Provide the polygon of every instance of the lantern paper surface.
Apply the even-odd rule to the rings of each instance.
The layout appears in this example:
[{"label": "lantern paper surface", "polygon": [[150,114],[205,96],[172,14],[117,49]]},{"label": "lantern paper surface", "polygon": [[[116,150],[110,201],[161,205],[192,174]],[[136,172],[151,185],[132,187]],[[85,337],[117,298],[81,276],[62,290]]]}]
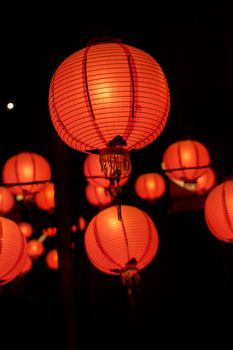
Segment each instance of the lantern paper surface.
[{"label": "lantern paper surface", "polygon": [[43,242],[38,241],[40,240],[34,239],[30,239],[32,240],[27,241],[27,254],[31,257],[36,258],[40,256],[44,253],[44,246]]},{"label": "lantern paper surface", "polygon": [[[88,154],[84,161],[84,167],[83,165],[84,175],[86,178],[87,182],[95,186],[99,186],[104,187],[106,188],[111,187],[111,183],[108,178],[107,180],[104,173],[101,169],[101,163],[100,165],[99,155],[93,154]],[[126,177],[121,177],[119,184],[119,186],[123,186],[129,179],[129,176],[124,176]],[[116,182],[112,185],[116,186]]]},{"label": "lantern paper surface", "polygon": [[58,253],[56,249],[53,249],[48,252],[47,251],[46,258],[46,264],[50,269],[57,270],[58,268]]},{"label": "lantern paper surface", "polygon": [[21,272],[26,260],[27,255],[26,252],[26,240],[24,236],[21,232],[17,224],[11,220],[6,218],[0,217],[0,285],[8,283],[15,279]]},{"label": "lantern paper surface", "polygon": [[0,188],[0,213],[3,215],[7,213],[14,207],[15,201],[13,194],[6,188],[2,186]]},{"label": "lantern paper surface", "polygon": [[82,152],[105,149],[116,137],[120,136],[124,143],[123,147],[129,150],[133,148],[138,149],[145,147],[157,138],[163,130],[166,123],[170,107],[170,98],[168,84],[163,71],[155,59],[147,53],[134,47],[117,42],[99,42],[78,51],[66,58],[58,67],[51,80],[49,92],[49,108],[52,121],[55,128],[61,139],[71,147]]},{"label": "lantern paper surface", "polygon": [[35,194],[34,201],[37,207],[41,209],[41,210],[50,211],[54,209],[55,207],[55,188],[53,183],[48,183],[44,185],[44,187]]},{"label": "lantern paper surface", "polygon": [[135,189],[136,193],[139,197],[143,199],[152,200],[158,198],[160,198],[165,192],[166,188],[166,184],[164,179],[160,174],[154,173],[150,173],[146,174],[139,175],[135,182]]},{"label": "lantern paper surface", "polygon": [[204,213],[206,222],[209,229],[212,234],[219,239],[223,241],[233,243],[233,181],[228,180],[214,187],[209,193],[205,202]]},{"label": "lantern paper surface", "polygon": [[84,239],[86,252],[89,259],[96,268],[105,273],[114,275],[119,274],[118,270],[120,271],[125,268],[132,259],[137,262],[136,266],[138,270],[145,268],[153,259],[158,251],[159,239],[157,230],[151,218],[143,211],[138,208],[125,205],[121,205],[122,216],[122,220],[118,220],[117,207],[113,206],[103,210],[96,215],[91,221],[86,229]]},{"label": "lantern paper surface", "polygon": [[199,177],[204,174],[206,170],[205,167],[210,166],[210,158],[209,153],[206,147],[201,143],[197,141],[193,140],[186,140],[180,141],[174,143],[167,148],[163,155],[162,169],[166,170],[166,175],[172,180],[181,180],[185,182],[190,182],[194,181]]},{"label": "lantern paper surface", "polygon": [[20,229],[20,230],[25,237],[28,238],[32,236],[33,232],[33,228],[31,224],[27,222],[22,222],[18,223],[18,225]]},{"label": "lantern paper surface", "polygon": [[3,167],[2,174],[3,184],[21,184],[18,186],[9,186],[9,190],[13,193],[17,195],[22,195],[33,194],[35,193],[44,186],[44,183],[24,184],[22,183],[41,181],[49,181],[51,177],[51,169],[49,164],[47,160],[43,157],[41,155],[30,152],[22,152],[16,155],[15,155],[7,160]]},{"label": "lantern paper surface", "polygon": [[111,203],[113,200],[110,193],[108,192],[106,188],[99,186],[95,186],[89,183],[90,184],[87,184],[85,191],[86,198],[90,204],[97,206],[103,206]]}]

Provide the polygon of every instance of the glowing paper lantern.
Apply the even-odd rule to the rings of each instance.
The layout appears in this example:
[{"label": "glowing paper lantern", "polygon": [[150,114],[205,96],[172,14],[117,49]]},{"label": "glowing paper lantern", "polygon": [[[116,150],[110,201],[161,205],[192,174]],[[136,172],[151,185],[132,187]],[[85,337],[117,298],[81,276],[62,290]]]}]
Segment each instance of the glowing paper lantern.
[{"label": "glowing paper lantern", "polygon": [[213,186],[216,184],[217,178],[216,180],[216,175],[213,169],[209,167],[210,168],[206,168],[205,173],[198,178],[197,179],[196,181],[195,192],[202,194],[208,192],[211,188],[212,190]]},{"label": "glowing paper lantern", "polygon": [[116,38],[91,41],[88,46],[74,53],[68,57],[59,65],[52,78],[49,91],[49,109],[52,121],[55,129],[63,141],[71,147],[82,152],[93,153],[100,153],[101,166],[106,176],[117,180],[129,175],[130,167],[129,150],[134,149],[140,149],[151,143],[160,135],[166,123],[170,108],[170,96],[167,81],[163,71],[155,59],[147,53],[137,48],[122,43]]},{"label": "glowing paper lantern", "polygon": [[152,200],[159,198],[165,193],[166,188],[166,184],[164,179],[160,174],[154,173],[149,173],[147,174],[143,174],[137,177],[136,181],[135,182],[135,189],[136,193],[141,199]]},{"label": "glowing paper lantern", "polygon": [[40,256],[44,253],[44,246],[43,242],[40,241],[36,239],[32,239],[27,242],[27,253],[30,257],[35,258],[39,257]]},{"label": "glowing paper lantern", "polygon": [[26,240],[16,223],[6,218],[0,217],[0,285],[8,283],[15,279],[20,273],[23,267],[26,260]]},{"label": "glowing paper lantern", "polygon": [[57,249],[53,249],[48,252],[47,251],[46,258],[46,264],[50,269],[57,270],[58,268],[58,254]]},{"label": "glowing paper lantern", "polygon": [[[33,183],[39,181],[49,181],[51,177],[51,170],[50,166],[48,162],[45,158],[38,154],[30,152],[22,152],[13,156],[6,161],[3,167],[2,174],[3,183],[7,185],[8,184],[20,184],[16,186],[9,186],[9,190],[13,193],[17,195],[23,195],[34,194],[44,186],[44,183]],[[30,183],[32,184],[22,184],[24,183]]]},{"label": "glowing paper lantern", "polygon": [[197,141],[191,140],[185,140],[183,141],[178,141],[169,146],[164,153],[163,156],[162,168],[166,171],[166,175],[172,180],[183,181],[187,183],[195,183],[196,179],[205,173],[206,169],[204,168],[210,165],[210,158],[209,153],[206,147],[201,143]]},{"label": "glowing paper lantern", "polygon": [[144,211],[132,206],[122,205],[122,218],[120,221],[117,216],[117,208],[113,206],[99,212],[89,223],[85,232],[84,239],[85,247],[87,255],[92,264],[99,270],[107,274],[120,275],[124,284],[129,282],[133,277],[138,275],[138,271],[146,267],[153,259],[158,251],[159,239],[157,230],[152,220]]},{"label": "glowing paper lantern", "polygon": [[104,206],[111,203],[113,200],[110,193],[104,187],[96,186],[89,184],[87,184],[85,192],[86,198],[90,204],[97,206]]},{"label": "glowing paper lantern", "polygon": [[34,202],[38,208],[39,208],[46,211],[52,211],[55,207],[55,191],[54,184],[52,183],[46,183],[43,188],[35,194],[34,198]]},{"label": "glowing paper lantern", "polygon": [[208,194],[207,198],[205,202],[204,210],[204,214],[207,225],[210,231],[214,236],[223,241],[233,243],[233,181],[228,180],[214,187]]},{"label": "glowing paper lantern", "polygon": [[20,222],[22,223],[18,223],[19,228],[23,235],[27,238],[31,237],[33,233],[33,228],[31,224],[27,222]]},{"label": "glowing paper lantern", "polygon": [[31,257],[27,255],[26,260],[20,273],[22,275],[26,274],[28,272],[32,269],[33,263],[33,261]]},{"label": "glowing paper lantern", "polygon": [[[107,188],[112,186],[116,186],[116,182],[111,182],[110,180],[112,179],[106,179],[104,172],[101,168],[100,160],[98,155],[94,154],[88,154],[84,161],[84,175],[89,183],[96,186],[99,186]],[[131,172],[131,168],[127,176],[122,176],[120,179],[119,186],[123,186],[129,179],[129,176]]]},{"label": "glowing paper lantern", "polygon": [[0,211],[1,215],[3,215],[7,213],[14,207],[15,201],[14,197],[10,191],[6,188],[2,186],[0,188]]}]

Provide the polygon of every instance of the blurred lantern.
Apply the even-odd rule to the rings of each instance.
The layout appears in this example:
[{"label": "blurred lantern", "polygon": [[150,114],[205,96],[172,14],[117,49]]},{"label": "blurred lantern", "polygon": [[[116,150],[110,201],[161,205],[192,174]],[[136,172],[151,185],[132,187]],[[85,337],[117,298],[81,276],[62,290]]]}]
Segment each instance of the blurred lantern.
[{"label": "blurred lantern", "polygon": [[33,265],[33,261],[31,257],[28,254],[25,261],[25,262],[21,271],[20,274],[23,275],[25,274],[31,270]]},{"label": "blurred lantern", "polygon": [[86,225],[86,221],[84,217],[80,216],[78,219],[78,222],[79,228],[81,231],[85,229]]},{"label": "blurred lantern", "polygon": [[[104,172],[101,168],[100,160],[98,155],[96,154],[88,154],[84,161],[84,175],[89,183],[96,186],[99,186],[107,188],[112,186],[116,186],[116,182],[112,182],[112,178],[108,179],[106,179]],[[131,169],[130,168],[129,173],[127,176],[121,176],[119,184],[119,186],[122,186],[128,181],[130,173],[131,173]]]},{"label": "blurred lantern", "polygon": [[216,183],[217,179],[216,180],[216,175],[213,169],[209,167],[205,169],[205,173],[199,177],[198,177],[196,181],[195,192],[197,192],[199,194],[203,194],[211,190]]},{"label": "blurred lantern", "polygon": [[196,192],[196,193],[201,195],[207,193],[216,183],[216,175],[213,169],[209,167],[205,168],[205,173],[196,179],[195,183],[192,183],[194,184],[190,186],[189,184],[181,180],[171,180],[174,182],[179,186],[191,191]]},{"label": "blurred lantern", "polygon": [[204,210],[204,214],[207,225],[211,233],[220,240],[227,242],[233,243],[233,181],[228,180],[214,187],[209,193],[205,202]]},{"label": "blurred lantern", "polygon": [[33,228],[31,224],[27,222],[22,222],[18,223],[19,228],[23,235],[27,238],[31,237],[33,233]]},{"label": "blurred lantern", "polygon": [[14,207],[15,201],[14,197],[10,191],[6,188],[2,186],[0,188],[0,214],[3,215],[7,213]]},{"label": "blurred lantern", "polygon": [[107,274],[120,275],[123,284],[127,286],[130,290],[133,283],[139,279],[139,271],[147,266],[155,256],[158,249],[159,239],[157,230],[151,218],[143,211],[135,207],[122,205],[122,220],[118,219],[116,213],[116,207],[112,206],[101,211],[90,221],[85,232],[84,239],[86,252],[89,259],[94,266],[101,271]]},{"label": "blurred lantern", "polygon": [[6,218],[0,217],[0,285],[2,285],[12,281],[14,279],[19,275],[25,263],[27,255],[26,252],[26,240],[16,223]]},{"label": "blurred lantern", "polygon": [[[9,190],[13,193],[17,195],[21,195],[25,196],[30,195],[35,193],[43,187],[45,181],[49,181],[51,178],[51,169],[49,164],[47,160],[40,155],[30,152],[22,152],[18,154],[13,156],[6,161],[3,167],[2,174],[3,183],[9,186]],[[14,187],[13,184],[20,184]]]},{"label": "blurred lantern", "polygon": [[40,240],[34,239],[32,239],[27,242],[27,253],[30,257],[35,258],[39,257],[40,256],[44,253],[44,244]]},{"label": "blurred lantern", "polygon": [[195,183],[198,177],[202,176],[205,173],[206,169],[210,164],[210,158],[209,153],[207,149],[204,145],[197,141],[191,140],[186,140],[182,141],[178,141],[169,146],[164,153],[163,157],[162,166],[163,170],[165,170],[166,174],[171,180],[176,181],[183,181],[188,188],[188,184],[190,185],[190,189],[195,188]]},{"label": "blurred lantern", "polygon": [[119,183],[120,179],[129,176],[131,167],[129,153],[131,149],[140,149],[151,143],[160,135],[166,123],[170,107],[170,98],[168,84],[163,71],[155,59],[147,53],[139,49],[124,44],[114,38],[102,38],[91,41],[88,46],[74,53],[65,59],[56,70],[50,83],[49,96],[49,108],[52,121],[57,132],[63,141],[71,147],[82,152],[100,154],[101,168],[107,178],[111,178]]},{"label": "blurred lantern", "polygon": [[55,188],[53,183],[46,183],[43,188],[36,193],[34,197],[34,202],[38,208],[39,208],[46,211],[53,211],[55,207]]},{"label": "blurred lantern", "polygon": [[53,249],[48,252],[47,251],[46,258],[46,264],[50,269],[57,270],[58,268],[58,254],[57,249]]},{"label": "blurred lantern", "polygon": [[44,229],[43,228],[42,235],[45,236],[52,237],[56,235],[57,233],[57,228],[55,227],[48,227]]},{"label": "blurred lantern", "polygon": [[113,200],[111,195],[107,189],[103,187],[91,185],[92,184],[87,184],[85,191],[86,198],[90,204],[101,207],[106,205],[110,204]]},{"label": "blurred lantern", "polygon": [[166,188],[166,184],[164,179],[160,174],[154,173],[146,173],[148,174],[143,174],[137,177],[136,181],[135,182],[135,189],[137,196],[141,198],[141,199],[152,200],[162,197],[164,195]]}]

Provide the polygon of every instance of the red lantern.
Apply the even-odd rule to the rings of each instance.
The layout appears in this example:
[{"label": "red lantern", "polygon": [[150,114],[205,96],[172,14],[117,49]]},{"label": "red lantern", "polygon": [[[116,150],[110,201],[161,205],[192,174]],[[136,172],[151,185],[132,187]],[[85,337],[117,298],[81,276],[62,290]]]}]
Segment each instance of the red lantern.
[{"label": "red lantern", "polygon": [[[49,164],[47,160],[40,155],[30,152],[22,152],[12,157],[7,160],[3,167],[2,173],[3,183],[7,185],[8,184],[20,184],[17,186],[10,186],[9,189],[11,192],[17,195],[23,195],[34,194],[44,186],[44,183],[33,183],[39,181],[49,181],[51,177],[51,169]],[[24,183],[32,183],[30,184],[22,184]]]},{"label": "red lantern", "polygon": [[3,215],[9,212],[14,206],[15,202],[14,197],[10,191],[6,188],[2,186],[0,188],[0,211],[1,215]]},{"label": "red lantern", "polygon": [[22,223],[18,223],[18,225],[20,229],[20,230],[25,237],[28,238],[32,236],[33,232],[33,228],[31,224],[27,222],[20,222]]},{"label": "red lantern", "polygon": [[209,167],[207,169],[206,167],[205,173],[198,178],[197,179],[196,181],[195,192],[202,194],[207,192],[216,184],[217,178],[216,180],[216,175],[213,169]]},{"label": "red lantern", "polygon": [[57,270],[58,268],[58,254],[57,249],[53,249],[48,252],[47,251],[46,258],[46,264],[50,269]]},{"label": "red lantern", "polygon": [[92,41],[87,47],[72,54],[61,63],[54,74],[50,85],[49,98],[49,108],[52,121],[55,128],[61,139],[71,147],[82,152],[100,153],[101,168],[104,172],[106,177],[119,180],[121,177],[129,176],[130,168],[129,151],[134,148],[139,149],[145,147],[156,139],[162,131],[166,123],[170,107],[170,98],[168,84],[163,71],[155,59],[147,53],[139,49],[122,43],[116,39],[109,40],[105,41]]},{"label": "red lantern", "polygon": [[16,223],[6,218],[0,217],[0,285],[2,285],[12,281],[19,275],[23,267],[26,260],[26,240]]},{"label": "red lantern", "polygon": [[153,259],[158,251],[159,239],[157,230],[151,218],[143,211],[135,207],[122,205],[122,218],[120,221],[117,216],[117,208],[113,206],[101,211],[92,219],[87,227],[84,237],[85,247],[88,258],[95,267],[106,274],[121,275],[124,284],[131,281],[131,279],[138,275],[138,271],[146,267]]},{"label": "red lantern", "polygon": [[27,255],[25,263],[23,266],[22,270],[21,270],[20,274],[23,275],[30,271],[31,270],[33,265],[33,261],[31,257],[28,255]]},{"label": "red lantern", "polygon": [[46,183],[43,188],[35,194],[34,199],[34,201],[38,208],[39,208],[46,211],[52,211],[55,207],[55,200],[54,195],[55,197],[55,191],[54,184],[52,183]]},{"label": "red lantern", "polygon": [[228,180],[218,185],[212,189],[209,193],[205,202],[204,211],[205,219],[208,227],[210,231],[214,236],[223,241],[233,243],[233,181]]},{"label": "red lantern", "polygon": [[[106,179],[105,176],[104,172],[101,168],[100,160],[98,155],[94,154],[88,154],[84,161],[84,175],[89,183],[95,186],[99,186],[107,188],[112,186],[116,186],[115,182],[111,183],[111,179]],[[131,172],[131,168],[127,176],[122,176],[120,179],[119,186],[123,186],[129,179],[129,176]]]},{"label": "red lantern", "polygon": [[27,242],[27,253],[30,257],[35,258],[39,257],[40,256],[44,253],[44,246],[43,242],[40,241],[36,239],[32,239]]},{"label": "red lantern", "polygon": [[106,188],[98,186],[93,186],[95,185],[88,184],[85,191],[86,197],[89,203],[96,206],[104,206],[111,203],[113,200],[111,196],[111,195]]},{"label": "red lantern", "polygon": [[176,142],[169,146],[164,153],[163,157],[162,168],[166,171],[166,175],[172,180],[183,181],[189,183],[194,183],[198,177],[204,174],[206,170],[205,167],[210,166],[210,158],[209,153],[207,149],[204,145],[197,141],[191,140],[185,140]]},{"label": "red lantern", "polygon": [[171,176],[171,177],[167,174],[171,179],[171,181],[175,183],[179,186],[189,191],[196,192],[196,193],[201,195],[207,193],[216,183],[216,175],[213,169],[209,167],[205,168],[205,173],[196,179],[195,182],[186,182],[182,180],[177,180]]},{"label": "red lantern", "polygon": [[141,199],[152,200],[159,198],[165,193],[166,188],[166,184],[164,179],[160,174],[154,173],[149,173],[147,174],[143,174],[137,177],[136,181],[135,182],[135,189],[136,193]]}]

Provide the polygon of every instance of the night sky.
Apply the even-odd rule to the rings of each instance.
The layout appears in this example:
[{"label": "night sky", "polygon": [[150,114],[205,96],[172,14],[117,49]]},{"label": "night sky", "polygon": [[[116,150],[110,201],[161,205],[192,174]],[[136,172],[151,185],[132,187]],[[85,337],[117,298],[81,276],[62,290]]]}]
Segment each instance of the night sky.
[{"label": "night sky", "polygon": [[[15,10],[9,19],[1,22],[0,109],[1,116],[0,167],[11,156],[22,151],[30,151],[41,154],[49,161],[52,167],[52,176],[57,185],[57,207],[54,213],[39,212],[33,205],[20,203],[6,216],[18,222],[22,219],[32,221],[37,237],[45,225],[57,225],[65,231],[71,223],[76,223],[81,214],[88,222],[101,209],[90,205],[85,198],[86,180],[83,175],[83,164],[86,154],[71,149],[61,141],[53,129],[48,108],[48,89],[54,71],[64,58],[85,46],[91,39],[103,35],[118,37],[125,44],[137,47],[151,54],[161,66],[168,80],[171,98],[171,107],[166,126],[158,139],[145,148],[131,153],[132,173],[130,180],[122,189],[121,201],[125,204],[138,207],[148,213],[153,220],[158,230],[160,241],[158,253],[152,263],[140,272],[141,280],[134,292],[134,309],[130,304],[126,289],[122,286],[118,277],[106,275],[96,270],[89,262],[85,253],[82,231],[68,238],[59,235],[45,241],[46,249],[57,246],[62,251],[61,258],[63,262],[69,254],[70,239],[74,239],[75,245],[72,267],[69,261],[57,271],[48,270],[43,256],[39,257],[28,274],[2,286],[0,296],[1,331],[9,348],[14,345],[25,349],[83,349],[93,346],[108,349],[121,346],[133,350],[139,343],[144,349],[150,344],[156,349],[161,342],[164,346],[171,341],[176,346],[184,345],[188,350],[193,343],[211,345],[233,333],[233,249],[231,244],[220,241],[210,233],[205,222],[203,208],[205,197],[186,196],[174,197],[174,188],[163,173],[161,167],[163,153],[170,144],[181,139],[192,139],[202,142],[209,150],[211,161],[219,184],[233,175],[233,142],[232,138],[233,100],[233,27],[231,6],[226,2],[215,1],[198,4],[194,1],[158,1],[156,11],[149,8],[125,13],[120,10],[96,13],[78,12],[71,8],[36,16],[36,10],[29,15],[23,14],[19,16]],[[137,198],[134,189],[134,182],[138,175],[146,172],[158,172],[164,176],[167,186],[166,195],[152,203]],[[16,102],[16,109],[8,112],[4,105],[11,100]]]}]

